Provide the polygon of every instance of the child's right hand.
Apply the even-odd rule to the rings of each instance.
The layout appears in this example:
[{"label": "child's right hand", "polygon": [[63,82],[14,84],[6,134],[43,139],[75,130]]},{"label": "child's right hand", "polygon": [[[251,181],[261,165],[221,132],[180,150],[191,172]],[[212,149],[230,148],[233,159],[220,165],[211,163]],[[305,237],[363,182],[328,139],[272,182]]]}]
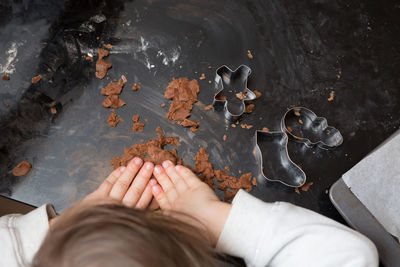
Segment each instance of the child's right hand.
[{"label": "child's right hand", "polygon": [[180,165],[175,166],[171,161],[166,161],[160,166],[156,166],[153,173],[159,184],[153,185],[152,190],[154,196],[162,210],[170,210],[184,213],[194,217],[204,224],[212,235],[214,245],[216,244],[231,209],[231,205],[220,201],[212,189],[206,184],[200,181],[198,177],[189,169]]}]

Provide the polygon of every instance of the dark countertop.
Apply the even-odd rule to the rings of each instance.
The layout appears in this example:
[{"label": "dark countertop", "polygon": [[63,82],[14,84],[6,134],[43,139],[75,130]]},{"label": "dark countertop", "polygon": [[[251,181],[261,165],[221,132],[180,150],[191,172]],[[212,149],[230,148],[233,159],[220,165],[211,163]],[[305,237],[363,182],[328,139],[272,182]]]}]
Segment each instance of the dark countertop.
[{"label": "dark countertop", "polygon": [[[395,1],[376,2],[371,0],[357,1],[320,0],[316,1],[118,1],[66,1],[43,1],[2,1],[0,5],[0,74],[9,73],[10,81],[0,81],[0,194],[35,206],[48,202],[61,211],[96,188],[112,169],[109,163],[111,158],[122,154],[124,147],[155,137],[155,128],[159,125],[170,135],[180,137],[182,144],[178,151],[186,164],[193,165],[193,158],[200,146],[206,146],[216,170],[230,164],[233,174],[251,171],[261,184],[250,193],[266,201],[286,201],[311,209],[341,221],[340,216],[333,207],[326,192],[338,178],[400,127],[400,5]],[[312,185],[309,191],[296,194],[293,189],[280,184],[265,181],[261,176],[253,152],[254,129],[268,128],[278,131],[281,117],[287,108],[298,105],[308,107],[341,131],[345,142],[334,150],[307,149],[296,143],[289,142],[289,153],[293,161],[301,165]],[[213,82],[216,68],[224,64],[234,69],[242,63],[252,68],[248,87],[263,92],[262,98],[257,100],[254,112],[243,117],[241,122],[254,125],[252,130],[228,127],[221,113],[203,110],[204,106],[211,104],[214,91]],[[202,72],[208,77],[200,82],[199,102],[193,107],[192,118],[200,123],[199,131],[193,133],[165,119],[169,102],[163,98],[163,93],[172,77],[199,78]],[[94,78],[94,64],[84,59],[89,54],[93,54],[104,43],[111,43],[113,47],[107,60],[114,64],[108,75],[112,79],[118,79],[124,73],[129,81],[121,96],[128,104],[115,111],[126,121],[115,128],[108,127],[106,121],[110,111],[100,105],[104,98],[99,92],[109,81]],[[22,159],[33,163],[33,170],[25,177],[14,177],[10,172]],[[149,120],[142,133],[133,133],[131,118],[136,113]],[[30,79],[40,73],[44,77],[38,84],[31,84]],[[136,92],[129,90],[134,82],[139,82],[143,88]],[[327,102],[331,91],[335,91],[335,101]],[[57,108],[57,114],[51,114],[50,106]],[[228,134],[226,142],[221,141],[224,134]],[[254,59],[246,56],[249,49]],[[159,107],[166,102],[167,108]]]}]

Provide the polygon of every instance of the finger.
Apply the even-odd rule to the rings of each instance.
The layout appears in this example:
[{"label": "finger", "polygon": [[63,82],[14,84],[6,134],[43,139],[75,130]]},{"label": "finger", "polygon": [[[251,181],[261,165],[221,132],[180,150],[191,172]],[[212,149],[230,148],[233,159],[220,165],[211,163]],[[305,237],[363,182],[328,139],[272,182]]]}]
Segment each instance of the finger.
[{"label": "finger", "polygon": [[167,160],[162,163],[164,169],[168,176],[175,186],[178,193],[181,193],[187,190],[188,188],[188,186],[182,176],[176,171],[175,166],[171,161]]},{"label": "finger", "polygon": [[167,174],[163,169],[161,166],[156,166],[154,170],[154,176],[156,177],[157,181],[161,186],[167,197],[170,203],[174,203],[178,196],[178,193],[173,183]]},{"label": "finger", "polygon": [[136,157],[133,159],[128,163],[126,168],[123,173],[115,183],[110,192],[109,196],[117,200],[122,200],[136,174],[140,168],[142,164],[142,160],[140,158]]},{"label": "finger", "polygon": [[[152,190],[151,188],[152,184],[150,183],[152,180],[150,180],[142,194],[135,207],[135,208],[140,209],[144,209],[148,208],[149,205],[153,198]],[[156,181],[154,180],[153,179],[154,183],[156,184]]]},{"label": "finger", "polygon": [[200,179],[188,168],[181,165],[177,165],[176,167],[175,165],[175,169],[180,176],[185,180],[186,184],[190,187],[196,186],[197,184],[201,183]]},{"label": "finger", "polygon": [[103,182],[98,188],[95,192],[96,192],[96,195],[100,196],[104,196],[104,197],[108,196],[114,184],[124,171],[126,167],[125,166],[121,166],[113,171]]},{"label": "finger", "polygon": [[152,193],[159,205],[162,210],[167,210],[171,209],[171,206],[169,201],[165,193],[162,188],[159,184],[158,184],[151,186],[152,190]]},{"label": "finger", "polygon": [[123,204],[129,207],[135,207],[136,204],[142,195],[152,175],[154,167],[154,164],[151,162],[146,162],[140,170],[133,181],[122,200]]}]

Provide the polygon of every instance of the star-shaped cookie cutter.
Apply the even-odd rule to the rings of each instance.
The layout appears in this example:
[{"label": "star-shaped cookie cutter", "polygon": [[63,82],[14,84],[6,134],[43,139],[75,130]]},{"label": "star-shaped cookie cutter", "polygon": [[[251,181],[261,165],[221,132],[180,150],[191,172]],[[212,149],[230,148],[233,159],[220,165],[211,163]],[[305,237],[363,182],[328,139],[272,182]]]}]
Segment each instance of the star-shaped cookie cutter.
[{"label": "star-shaped cookie cutter", "polygon": [[225,65],[223,65],[217,69],[216,73],[215,82],[217,91],[214,96],[213,105],[216,110],[223,110],[227,119],[231,121],[235,121],[240,118],[245,111],[245,102],[253,100],[257,97],[252,91],[247,88],[247,83],[248,77],[251,73],[251,69],[245,65],[241,65],[234,71]]}]

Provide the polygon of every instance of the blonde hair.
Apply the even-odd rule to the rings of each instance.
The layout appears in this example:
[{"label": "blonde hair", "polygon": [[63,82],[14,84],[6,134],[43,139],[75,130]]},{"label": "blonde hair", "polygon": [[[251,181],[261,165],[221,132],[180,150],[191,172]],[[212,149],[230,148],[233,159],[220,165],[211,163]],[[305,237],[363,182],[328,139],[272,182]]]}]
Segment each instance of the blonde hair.
[{"label": "blonde hair", "polygon": [[196,267],[211,266],[219,266],[221,262],[214,251],[205,232],[199,228],[170,216],[165,215],[160,212],[141,211],[114,204],[88,205],[78,204],[63,214],[56,220],[33,261],[32,267],[52,267],[56,266],[63,267],[102,267],[108,266],[115,267],[148,266],[192,266]]}]

